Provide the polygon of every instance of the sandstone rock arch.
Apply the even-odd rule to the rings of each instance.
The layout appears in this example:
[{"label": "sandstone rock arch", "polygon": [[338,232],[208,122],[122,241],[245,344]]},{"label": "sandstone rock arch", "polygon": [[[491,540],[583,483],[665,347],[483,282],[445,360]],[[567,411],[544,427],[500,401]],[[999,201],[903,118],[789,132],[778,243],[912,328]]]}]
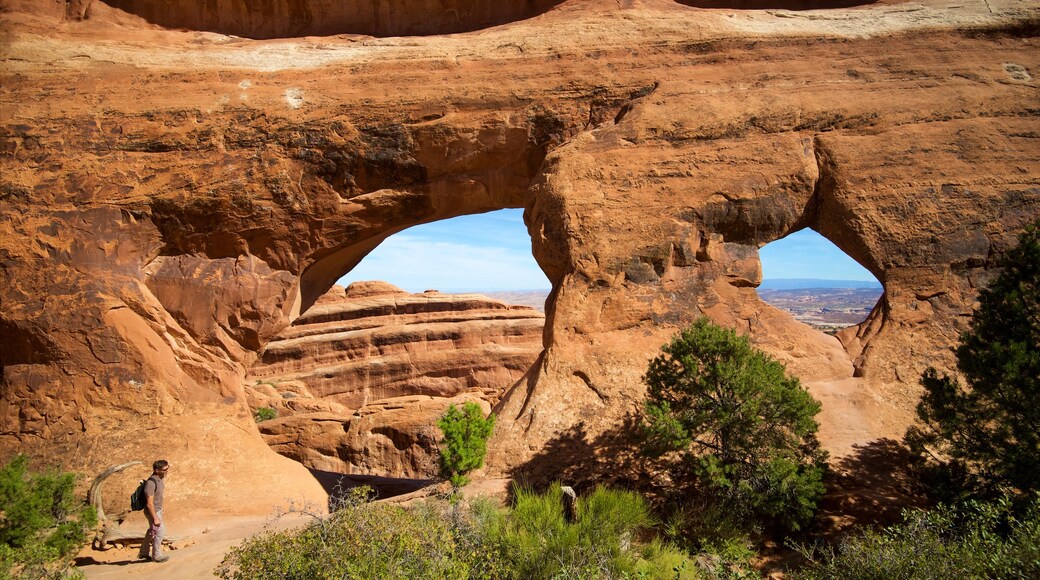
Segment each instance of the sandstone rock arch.
[{"label": "sandstone rock arch", "polygon": [[[928,365],[952,366],[946,345],[955,344],[974,291],[986,275],[981,265],[990,260],[997,242],[987,224],[1024,217],[1016,201],[998,210],[988,199],[1036,195],[1035,186],[1005,182],[994,173],[979,181],[961,172],[957,185],[929,183],[890,187],[907,165],[894,141],[939,142],[954,134],[973,137],[936,151],[922,177],[959,167],[969,173],[986,166],[990,140],[1003,141],[1001,128],[967,128],[955,122],[889,129],[804,131],[728,125],[732,138],[704,139],[701,133],[718,131],[696,115],[700,103],[653,94],[639,99],[617,123],[585,133],[549,155],[529,206],[536,256],[553,281],[555,298],[547,312],[547,349],[540,375],[519,386],[500,408],[513,431],[499,437],[500,462],[518,454],[504,439],[531,441],[541,431],[548,447],[563,433],[578,433],[587,442],[620,425],[639,402],[643,365],[672,332],[701,314],[747,333],[804,380],[864,377],[874,395],[891,405],[886,417],[870,428],[877,436],[899,436],[911,416],[919,374]],[[760,302],[752,289],[762,280],[757,248],[803,227],[812,227],[873,273],[886,289],[867,321],[840,334],[841,344],[798,328]],[[975,227],[953,226],[950,212],[976,216],[994,211],[1002,217],[974,219]],[[906,198],[914,189],[924,194],[907,214]],[[982,191],[990,187],[1007,192],[992,197]],[[632,221],[623,217],[637,214],[656,218]],[[732,122],[742,123],[739,107]]]},{"label": "sandstone rock arch", "polygon": [[[663,0],[569,2],[541,18],[469,35],[399,40],[251,43],[145,28],[100,9],[85,21],[60,24],[51,2],[21,0],[0,17],[12,31],[0,120],[0,329],[4,334],[0,445],[6,454],[29,446],[85,472],[166,445],[170,459],[192,465],[186,480],[234,479],[253,499],[282,497],[265,485],[300,486],[299,470],[266,450],[245,407],[241,380],[259,349],[384,237],[412,224],[504,207],[524,207],[535,257],[553,285],[540,363],[503,398],[490,469],[508,473],[577,428],[586,443],[616,426],[639,401],[644,363],[674,330],[701,314],[742,329],[804,377],[856,372],[889,415],[869,428],[869,437],[899,433],[910,412],[921,366],[950,364],[949,351],[980,287],[992,274],[993,259],[1040,210],[1035,81],[1028,66],[1036,49],[1035,7],[1008,4],[893,12],[878,7],[811,21],[749,12],[736,19]],[[841,344],[821,344],[808,359],[796,345],[802,338],[757,299],[758,247],[800,227],[812,227],[873,272],[887,290],[872,316]],[[217,502],[214,483],[182,489],[188,500]]]}]

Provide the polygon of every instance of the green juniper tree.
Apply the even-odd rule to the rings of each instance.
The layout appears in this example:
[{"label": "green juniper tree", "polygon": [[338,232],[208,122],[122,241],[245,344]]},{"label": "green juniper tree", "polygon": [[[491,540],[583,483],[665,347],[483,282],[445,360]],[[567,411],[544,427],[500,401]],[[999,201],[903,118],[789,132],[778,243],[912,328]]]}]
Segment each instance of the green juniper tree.
[{"label": "green juniper tree", "polygon": [[925,391],[917,409],[920,424],[907,430],[906,443],[925,461],[925,472],[940,491],[940,499],[955,500],[970,496],[993,497],[1009,493],[1017,495],[1040,490],[1040,285],[1040,222],[1039,218],[1020,235],[1017,246],[1008,251],[999,262],[1001,272],[979,296],[979,308],[973,313],[969,330],[961,336],[961,344],[956,350],[957,366],[966,383],[928,368],[920,381]]},{"label": "green juniper tree", "polygon": [[795,378],[787,375],[782,364],[751,346],[749,339],[701,318],[662,348],[663,354],[652,360],[644,379],[649,388],[642,431],[645,453],[655,457],[680,451],[672,467],[675,482],[688,482],[687,492],[709,500],[737,520],[748,515],[788,530],[798,530],[811,520],[823,491],[824,453],[819,450],[815,435],[818,425],[814,418],[821,407]]},{"label": "green juniper tree", "polygon": [[76,475],[55,470],[39,473],[29,472],[27,455],[17,455],[0,470],[0,578],[14,577],[25,578],[61,578],[77,576],[71,568],[71,559],[87,541],[87,532],[97,525],[96,511],[76,498],[74,492]]},{"label": "green juniper tree", "polygon": [[472,402],[466,402],[461,409],[451,404],[437,424],[444,434],[444,441],[440,451],[441,463],[441,474],[448,479],[456,488],[466,485],[469,480],[466,474],[482,466],[487,450],[487,441],[491,434],[495,423],[495,415],[489,415],[486,419],[479,405]]}]

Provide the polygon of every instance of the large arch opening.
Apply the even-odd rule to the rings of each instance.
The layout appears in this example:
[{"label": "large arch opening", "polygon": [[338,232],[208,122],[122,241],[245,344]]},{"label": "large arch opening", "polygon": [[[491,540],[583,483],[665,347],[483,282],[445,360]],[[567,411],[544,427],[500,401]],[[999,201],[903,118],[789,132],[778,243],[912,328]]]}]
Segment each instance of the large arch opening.
[{"label": "large arch opening", "polygon": [[829,240],[812,229],[807,228],[792,233],[761,248],[762,281],[757,290],[760,298],[772,306],[788,313],[800,324],[797,333],[810,339],[792,349],[829,349],[821,359],[833,363],[823,373],[811,369],[801,378],[804,385],[822,405],[819,439],[835,460],[854,456],[885,420],[885,409],[871,393],[862,375],[864,336],[873,331],[884,301],[884,285],[872,273]]},{"label": "large arch opening", "polygon": [[214,32],[254,39],[267,39],[350,34],[380,37],[437,35],[472,31],[526,19],[548,11],[563,0],[384,0],[369,2],[342,2],[327,0],[255,0],[247,3],[237,0],[211,0],[207,2],[180,0],[103,0],[107,5],[140,17],[151,23],[167,28]]},{"label": "large arch opening", "polygon": [[759,295],[764,301],[793,315],[796,320],[829,334],[834,334],[845,328],[863,323],[877,304],[883,292],[882,284],[871,272],[859,264],[826,238],[807,227],[766,245],[759,250],[762,264],[762,281],[758,288]]},{"label": "large arch opening", "polygon": [[437,474],[437,418],[451,405],[475,402],[489,412],[508,388],[521,379],[541,354],[545,299],[550,285],[531,255],[531,244],[520,210],[505,210],[448,219],[408,228],[385,239],[267,346],[246,377],[246,389],[253,411],[268,414],[258,426],[267,443],[279,453],[303,463],[330,490],[366,483],[386,496],[408,492],[429,483]]}]

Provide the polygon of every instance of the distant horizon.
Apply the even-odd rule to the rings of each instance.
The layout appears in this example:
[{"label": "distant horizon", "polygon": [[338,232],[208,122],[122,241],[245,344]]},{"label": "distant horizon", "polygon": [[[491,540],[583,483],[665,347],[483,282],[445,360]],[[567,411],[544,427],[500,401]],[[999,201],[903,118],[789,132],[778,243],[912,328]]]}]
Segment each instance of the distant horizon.
[{"label": "distant horizon", "polygon": [[853,289],[862,288],[873,288],[882,289],[883,285],[875,280],[850,280],[819,278],[772,278],[763,280],[758,289],[812,289],[821,288],[834,289],[849,288]]},{"label": "distant horizon", "polygon": [[[808,278],[773,278],[771,279],[764,279],[757,289],[762,290],[800,290],[823,289],[884,289],[880,282],[875,281]],[[415,291],[405,288],[400,288],[411,293],[419,294],[428,291],[435,291],[447,294],[490,294],[513,293],[532,293],[537,292],[547,294],[551,292],[551,288],[539,288],[479,289],[455,287],[451,288],[438,288],[433,287]],[[385,282],[400,287],[396,284],[382,280],[355,280],[355,282]],[[350,283],[344,284],[339,285],[346,287]]]},{"label": "distant horizon", "polygon": [[[412,294],[435,289],[445,293],[481,293],[523,291],[550,291],[551,285],[532,255],[531,240],[520,209],[508,209],[463,216],[412,227],[387,238],[337,283],[345,287],[354,281],[379,280],[392,284]],[[825,238],[808,227],[760,248],[764,290],[772,288],[767,282],[781,280],[814,281],[803,288],[836,288],[881,287],[873,275]]]}]

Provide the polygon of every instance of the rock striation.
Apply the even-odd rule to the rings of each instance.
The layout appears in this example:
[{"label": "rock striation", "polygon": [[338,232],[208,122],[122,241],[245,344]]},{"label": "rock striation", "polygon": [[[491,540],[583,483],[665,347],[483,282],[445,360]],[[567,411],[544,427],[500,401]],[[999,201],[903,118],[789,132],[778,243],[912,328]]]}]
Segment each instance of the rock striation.
[{"label": "rock striation", "polygon": [[[246,376],[285,328],[324,307],[317,300],[386,237],[414,225],[503,208],[524,208],[534,256],[551,282],[540,359],[495,405],[499,420],[489,459],[492,472],[559,471],[565,458],[615,467],[624,460],[606,445],[639,407],[645,363],[676,330],[703,315],[744,332],[806,380],[827,383],[830,400],[842,400],[838,385],[855,385],[860,414],[850,441],[899,436],[911,416],[923,367],[952,368],[951,349],[999,255],[1040,211],[1038,5],[1021,0],[926,0],[909,5],[870,4],[848,9],[789,11],[842,4],[792,1],[763,11],[668,0],[510,2],[466,22],[502,24],[457,35],[431,17],[430,36],[388,37],[345,35],[257,40],[229,35],[256,29],[258,37],[313,33],[292,10],[331,3],[264,1],[254,23],[237,2],[206,2],[183,14],[193,22],[165,22],[148,11],[185,2],[6,0],[0,6],[0,350],[0,456],[31,449],[36,459],[86,471],[166,450],[187,481],[202,482],[183,496],[199,509],[243,508],[287,496],[284,485],[314,491],[302,466],[270,452],[252,421]],[[815,229],[872,272],[885,291],[868,320],[835,338],[817,334],[760,301],[758,247],[805,227]],[[314,401],[329,393],[345,408],[363,408],[401,394],[367,369],[342,369],[359,387],[315,381]],[[423,383],[424,396],[457,396],[448,373]],[[401,0],[371,6],[428,6]]]},{"label": "rock striation", "polygon": [[435,421],[450,406],[473,400],[489,412],[501,395],[527,372],[542,351],[543,314],[530,308],[510,305],[475,294],[409,293],[383,282],[355,282],[345,289],[336,285],[303,315],[268,344],[248,374],[246,390],[252,408],[274,408],[279,418],[259,424],[264,438],[276,451],[318,471],[400,478],[429,478],[437,476],[437,447],[440,437]]}]

